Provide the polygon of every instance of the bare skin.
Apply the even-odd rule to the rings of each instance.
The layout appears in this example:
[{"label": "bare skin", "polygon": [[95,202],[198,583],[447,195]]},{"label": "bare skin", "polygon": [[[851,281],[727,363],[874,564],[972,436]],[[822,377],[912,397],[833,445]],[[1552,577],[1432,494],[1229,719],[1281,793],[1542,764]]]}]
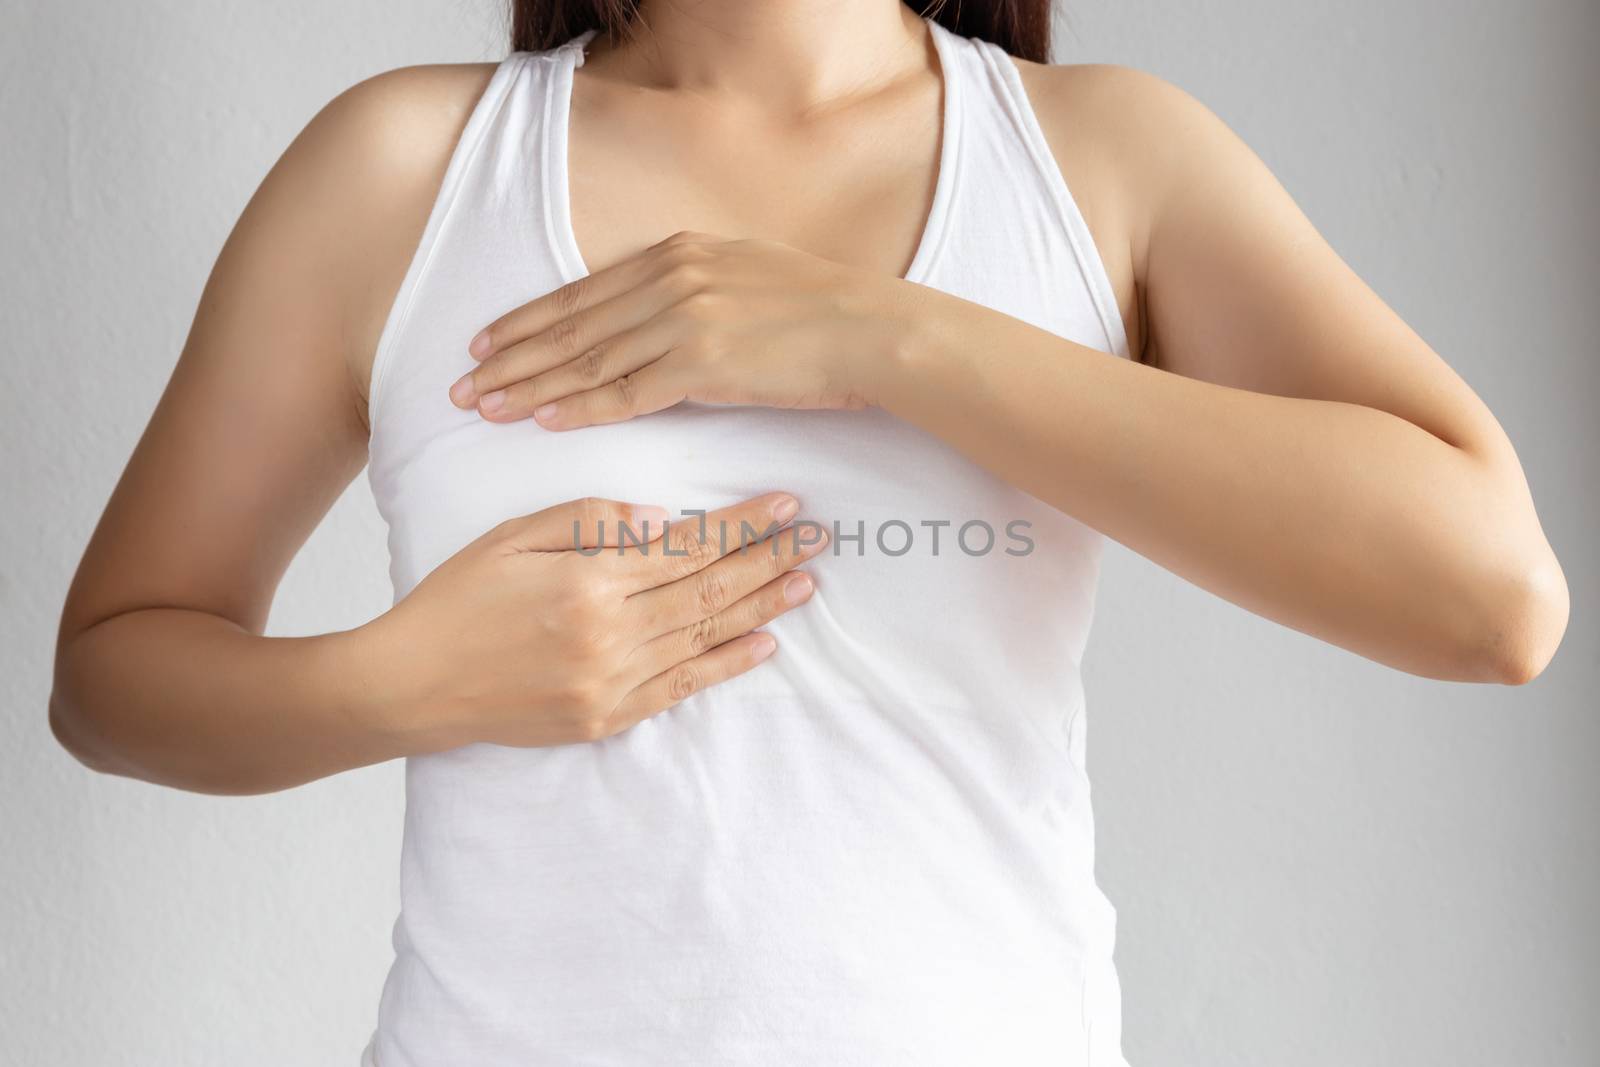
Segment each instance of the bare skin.
[{"label": "bare skin", "polygon": [[[1022,65],[1025,86],[1111,276],[1136,360],[1111,360],[1000,314],[897,279],[916,245],[937,174],[939,70],[920,23],[891,0],[837,7],[710,0],[688,11],[645,0],[650,43],[594,49],[575,90],[572,146],[574,223],[593,278],[577,311],[590,313],[586,344],[562,351],[550,341],[561,313],[536,300],[497,323],[466,404],[504,388],[508,403],[485,418],[521,419],[552,398],[568,405],[552,429],[648,415],[616,381],[653,370],[651,397],[746,397],[783,406],[881,406],[947,440],[1002,477],[1237,605],[1401,669],[1436,678],[1523,684],[1548,664],[1565,628],[1569,596],[1512,447],[1490,412],[1452,370],[1338,259],[1256,157],[1207,109],[1160,79],[1118,67]],[[518,582],[490,580],[493,557],[560,552],[505,531],[474,559],[451,561],[392,612],[348,633],[290,639],[260,636],[281,573],[366,458],[365,392],[375,345],[460,132],[494,65],[468,63],[393,70],[348,89],[316,116],[264,181],[220,255],[172,380],[89,546],[64,610],[50,719],[63,744],[94,768],[206,792],[265,792],[372,762],[478,740],[563,744],[606,736],[691,690],[755,666],[762,639],[743,636],[789,605],[777,596],[782,574],[743,572],[739,594],[766,598],[714,627],[684,622],[672,663],[643,679],[632,646],[594,653],[592,676],[565,679],[509,720],[506,693],[544,679],[525,665],[556,663],[566,633],[624,594],[587,588],[556,564]],[[558,386],[563,365],[650,322],[650,335],[758,339],[764,359],[664,361],[643,343],[612,378]],[[487,649],[417,657],[418,636],[477,618],[527,618],[527,604],[559,589],[573,617],[535,620]],[[860,340],[877,357],[848,368],[830,360],[822,335]],[[665,267],[694,258],[693,285],[664,290]],[[694,578],[657,573],[626,596]]]},{"label": "bare skin", "polygon": [[[1025,85],[1111,275],[1137,362],[1113,361],[1003,315],[896,279],[914,245],[932,187],[916,205],[886,201],[908,166],[936,174],[938,66],[913,28],[875,51],[879,86],[858,107],[901,135],[874,143],[851,194],[870,204],[842,231],[836,203],[804,167],[786,170],[800,128],[823,159],[850,135],[787,97],[795,82],[826,82],[862,37],[818,49],[829,16],[776,20],[767,6],[745,8],[741,24],[670,6],[660,9],[647,44],[594,51],[578,75],[573,130],[575,228],[592,276],[488,324],[479,367],[452,394],[496,422],[531,416],[554,431],[642,416],[683,399],[818,408],[881,406],[957,446],[998,475],[1201,586],[1251,611],[1399,669],[1439,679],[1520,683],[1537,676],[1566,627],[1567,591],[1511,445],[1489,410],[1456,373],[1341,261],[1255,154],[1199,102],[1153,76],[1115,67],[1021,65]],[[715,41],[769,33],[781,43],[751,66],[712,60]],[[782,190],[782,213],[757,226],[748,200]],[[903,7],[872,11],[912,25]],[[634,173],[666,176],[640,191]],[[841,75],[840,93],[860,93],[859,83]]]}]

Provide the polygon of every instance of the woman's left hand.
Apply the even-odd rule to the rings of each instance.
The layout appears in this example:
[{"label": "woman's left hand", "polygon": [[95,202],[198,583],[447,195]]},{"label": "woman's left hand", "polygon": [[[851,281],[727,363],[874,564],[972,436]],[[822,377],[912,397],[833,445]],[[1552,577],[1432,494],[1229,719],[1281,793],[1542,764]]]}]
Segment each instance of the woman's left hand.
[{"label": "woman's left hand", "polygon": [[508,422],[532,416],[545,428],[562,430],[620,421],[664,409],[685,400],[795,408],[859,409],[876,404],[876,380],[900,347],[926,291],[913,283],[828,261],[772,240],[724,240],[703,234],[679,233],[621,262],[569,284],[503,315],[473,339],[468,350],[480,365],[453,384],[449,396],[458,407],[475,408],[489,421]]}]

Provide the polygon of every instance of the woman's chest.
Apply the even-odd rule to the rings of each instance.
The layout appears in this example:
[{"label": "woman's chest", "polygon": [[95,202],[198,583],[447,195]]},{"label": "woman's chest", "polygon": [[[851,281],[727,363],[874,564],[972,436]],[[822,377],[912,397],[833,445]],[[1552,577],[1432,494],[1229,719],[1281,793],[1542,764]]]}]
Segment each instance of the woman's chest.
[{"label": "woman's chest", "polygon": [[688,403],[629,421],[563,432],[545,430],[532,420],[496,425],[443,403],[409,444],[395,431],[382,443],[386,455],[405,454],[375,485],[391,534],[397,592],[402,592],[463,546],[499,522],[588,495],[666,507],[677,522],[698,522],[698,514],[772,491],[792,492],[801,503],[800,522],[822,528],[835,543],[832,557],[874,561],[891,572],[951,564],[970,573],[986,556],[1005,561],[1032,554],[1041,538],[1081,535],[1081,526],[998,479],[931,435],[881,412],[792,410]]},{"label": "woman's chest", "polygon": [[796,524],[807,541],[825,533],[829,546],[805,565],[818,590],[798,617],[774,624],[788,664],[763,676],[762,692],[809,692],[822,676],[896,680],[902,696],[938,706],[963,706],[993,692],[998,675],[1035,693],[1060,689],[1087,636],[1102,540],[1095,531],[996,478],[936,438],[879,411],[799,411],[689,403],[633,420],[567,432],[546,431],[531,420],[495,425],[453,408],[413,441],[402,464],[386,462],[402,453],[399,435],[382,442],[383,467],[372,483],[388,526],[392,584],[398,600],[445,560],[498,523],[588,495],[667,507],[673,522],[692,525],[734,550],[762,535],[756,530],[710,530],[699,515],[771,491],[790,491],[802,505]]}]

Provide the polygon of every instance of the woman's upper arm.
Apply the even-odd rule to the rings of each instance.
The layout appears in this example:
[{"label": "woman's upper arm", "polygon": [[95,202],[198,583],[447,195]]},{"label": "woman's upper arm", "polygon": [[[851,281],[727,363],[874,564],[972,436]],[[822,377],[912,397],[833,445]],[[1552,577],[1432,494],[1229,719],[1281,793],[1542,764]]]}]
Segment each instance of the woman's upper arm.
[{"label": "woman's upper arm", "polygon": [[[1187,93],[1152,75],[1116,66],[1034,67],[1033,80],[1041,89],[1047,137],[1089,209],[1088,221],[1113,270],[1123,267],[1122,290],[1138,294],[1144,362],[1171,373],[1251,392],[1355,405],[1394,416],[1436,439],[1442,449],[1416,450],[1397,461],[1441,460],[1449,448],[1454,471],[1473,470],[1477,479],[1440,479],[1441,491],[1474,492],[1458,510],[1482,515],[1485,525],[1472,534],[1475,546],[1497,555],[1540,618],[1559,636],[1567,595],[1564,577],[1542,531],[1521,465],[1507,436],[1489,409],[1457,373],[1336,254],[1260,158],[1221,119]],[[1465,537],[1461,530],[1438,530],[1437,538]],[[1382,461],[1368,468],[1375,479],[1383,476]]]},{"label": "woman's upper arm", "polygon": [[1154,365],[1183,375],[1264,393],[1346,402],[1384,410],[1485,461],[1520,474],[1505,434],[1487,407],[1453,369],[1342,260],[1259,157],[1224,121],[1187,93],[1152,75],[1109,67],[1125,117],[1139,131],[1131,151],[1141,205],[1134,245],[1147,300],[1146,317]]},{"label": "woman's upper arm", "polygon": [[485,76],[475,67],[404,68],[366,80],[335,97],[307,124],[264,178],[219,253],[169,381],[90,541],[63,612],[63,636],[120,613],[151,607],[184,608],[218,614],[253,632],[262,631],[277,584],[292,557],[366,460],[365,388],[375,331],[407,268],[458,133]]}]

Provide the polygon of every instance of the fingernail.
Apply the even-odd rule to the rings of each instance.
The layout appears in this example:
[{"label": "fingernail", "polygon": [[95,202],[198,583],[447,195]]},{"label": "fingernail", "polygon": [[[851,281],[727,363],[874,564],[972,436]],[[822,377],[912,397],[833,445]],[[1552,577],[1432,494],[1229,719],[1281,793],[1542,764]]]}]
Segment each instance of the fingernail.
[{"label": "fingernail", "polygon": [[758,661],[763,660],[776,649],[776,640],[766,633],[757,633],[751,643],[751,649],[752,659]]},{"label": "fingernail", "polygon": [[655,529],[661,529],[669,517],[669,512],[665,507],[650,505],[632,505],[631,510],[632,523],[637,530],[646,524]]},{"label": "fingernail", "polygon": [[786,582],[782,590],[785,601],[791,605],[799,604],[809,596],[813,588],[813,582],[808,575],[801,573],[793,576]]},{"label": "fingernail", "polygon": [[469,343],[468,351],[473,357],[480,360],[486,357],[490,352],[490,339],[488,329],[481,330]]},{"label": "fingernail", "polygon": [[773,506],[772,513],[776,521],[781,523],[786,522],[793,518],[798,513],[798,501],[792,496],[785,495],[777,500]]},{"label": "fingernail", "polygon": [[486,413],[492,413],[503,407],[506,399],[506,390],[497,390],[486,394],[480,398],[479,403],[480,410]]},{"label": "fingernail", "polygon": [[449,394],[454,403],[462,407],[469,407],[472,403],[474,392],[471,376],[467,374],[451,386]]},{"label": "fingernail", "polygon": [[817,540],[813,542],[807,542],[801,548],[801,553],[806,557],[814,556],[822,551],[828,544],[828,536],[825,530],[818,528],[816,532]]},{"label": "fingernail", "polygon": [[542,405],[534,410],[533,414],[534,418],[542,423],[550,421],[555,415],[558,409],[558,405],[553,402]]}]

